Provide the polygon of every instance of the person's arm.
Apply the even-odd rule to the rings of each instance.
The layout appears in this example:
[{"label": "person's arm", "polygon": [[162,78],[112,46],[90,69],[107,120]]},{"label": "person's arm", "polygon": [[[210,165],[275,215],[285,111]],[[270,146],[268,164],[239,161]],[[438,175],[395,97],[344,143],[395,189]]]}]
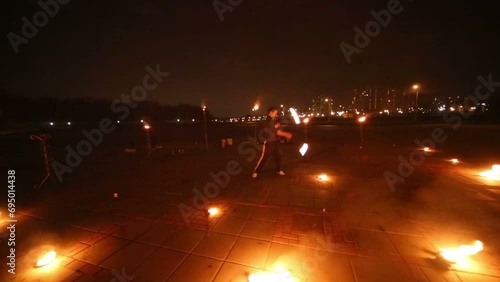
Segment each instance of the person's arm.
[{"label": "person's arm", "polygon": [[291,133],[284,131],[280,129],[279,129],[276,134],[279,136],[285,137],[285,138],[289,140],[294,136]]}]

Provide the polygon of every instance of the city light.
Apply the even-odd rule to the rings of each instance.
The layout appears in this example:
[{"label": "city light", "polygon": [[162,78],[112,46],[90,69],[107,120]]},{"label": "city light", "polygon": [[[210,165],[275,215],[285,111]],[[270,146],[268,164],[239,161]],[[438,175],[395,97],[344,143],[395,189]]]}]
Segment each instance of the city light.
[{"label": "city light", "polygon": [[152,127],[150,125],[146,124],[145,123],[144,128],[146,130],[148,130]]},{"label": "city light", "polygon": [[67,122],[67,125],[71,125],[71,122]]},{"label": "city light", "polygon": [[144,120],[141,119],[140,122],[143,123],[144,123]]},{"label": "city light", "polygon": [[461,162],[457,159],[452,159],[449,161],[453,164],[457,164]]},{"label": "city light", "polygon": [[358,122],[362,123],[366,121],[366,116],[363,116],[359,118],[358,121]]},{"label": "city light", "polygon": [[255,111],[258,111],[260,107],[259,103],[257,101],[254,105],[253,109],[251,110]]},{"label": "city light", "polygon": [[309,118],[306,118],[302,121],[306,124],[308,124],[310,120]]},{"label": "city light", "polygon": [[49,123],[51,127],[52,126],[55,124],[52,122]]},{"label": "city light", "polygon": [[413,89],[415,90],[419,89],[419,85],[413,85]]}]

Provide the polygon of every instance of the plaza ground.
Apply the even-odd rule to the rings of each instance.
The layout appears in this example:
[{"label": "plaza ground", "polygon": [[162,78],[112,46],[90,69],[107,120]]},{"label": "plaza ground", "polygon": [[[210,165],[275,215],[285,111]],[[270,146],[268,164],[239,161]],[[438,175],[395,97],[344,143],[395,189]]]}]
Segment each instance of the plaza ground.
[{"label": "plaza ground", "polygon": [[[500,127],[492,125],[463,125],[454,131],[449,124],[366,126],[361,141],[359,126],[316,125],[309,128],[309,150],[304,158],[297,151],[306,139],[301,128],[294,128],[296,136],[292,143],[283,145],[283,168],[288,175],[281,177],[273,175],[272,160],[256,180],[250,178],[256,159],[237,151],[238,146],[253,132],[253,127],[218,129],[218,136],[234,137],[234,146],[221,150],[214,141],[208,151],[203,150],[202,143],[188,142],[176,143],[168,142],[145,159],[140,136],[131,144],[118,144],[114,139],[98,148],[58,184],[50,183],[38,190],[30,188],[44,176],[40,166],[23,164],[31,155],[16,161],[13,168],[17,170],[16,275],[7,274],[6,258],[2,255],[0,280],[5,281],[123,281],[244,282],[252,274],[286,272],[296,281],[309,282],[340,281],[500,281],[500,182],[482,179],[478,174],[500,161]],[[411,152],[418,148],[413,141],[431,138],[434,128],[442,128],[447,136],[414,172],[392,191],[384,176],[388,170],[398,175],[399,155],[407,159]],[[209,172],[224,171],[229,161],[236,162],[242,171],[232,176],[216,197],[199,200],[200,210],[193,206],[193,199],[201,198],[192,189],[202,190],[212,179]],[[440,249],[472,244],[478,239],[485,245],[483,250],[461,262],[451,263],[440,256]],[[58,254],[56,262],[43,268],[34,268],[35,254],[43,246],[53,247]],[[54,139],[56,160],[62,160],[65,141]],[[4,224],[1,231],[1,253],[6,254],[8,249],[5,239],[8,234]],[[179,204],[193,208],[187,222],[181,214]],[[138,147],[135,154],[125,154],[123,148]],[[216,207],[219,212],[212,216],[205,211]],[[330,178],[323,182],[316,177],[324,173]],[[462,162],[454,165],[450,160],[456,158]],[[1,215],[5,217],[5,204]]]}]

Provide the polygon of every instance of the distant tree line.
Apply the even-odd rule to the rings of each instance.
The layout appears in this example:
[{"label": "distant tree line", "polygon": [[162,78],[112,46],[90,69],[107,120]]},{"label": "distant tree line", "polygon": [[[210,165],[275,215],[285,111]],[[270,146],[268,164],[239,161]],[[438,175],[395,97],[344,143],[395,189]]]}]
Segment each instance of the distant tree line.
[{"label": "distant tree line", "polygon": [[[101,99],[85,98],[71,98],[39,97],[30,97],[9,95],[4,92],[0,92],[0,123],[33,122],[60,121],[85,122],[99,121],[103,118],[109,118],[113,120],[118,120],[119,116],[111,110],[111,101]],[[163,105],[157,102],[146,101],[137,103],[139,104],[135,109],[131,109],[129,115],[124,121],[136,121],[143,119],[154,121],[162,121],[189,120],[194,119],[198,120],[202,119],[202,110],[200,106],[196,106],[183,104],[175,106]],[[207,117],[210,121],[211,116],[207,111]]]}]

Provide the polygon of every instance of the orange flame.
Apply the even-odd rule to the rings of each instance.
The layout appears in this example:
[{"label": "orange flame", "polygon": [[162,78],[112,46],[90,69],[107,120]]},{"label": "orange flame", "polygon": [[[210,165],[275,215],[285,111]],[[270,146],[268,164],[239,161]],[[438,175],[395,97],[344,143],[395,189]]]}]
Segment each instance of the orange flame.
[{"label": "orange flame", "polygon": [[476,240],[473,245],[462,245],[457,248],[451,249],[444,249],[440,250],[442,257],[451,262],[460,263],[464,262],[467,258],[468,256],[477,254],[479,252],[484,249],[483,248],[483,243],[480,241]]},{"label": "orange flame", "polygon": [[326,174],[322,174],[318,176],[318,179],[322,181],[328,181],[329,179],[329,178]]},{"label": "orange flame", "polygon": [[55,260],[56,256],[56,252],[55,251],[51,251],[40,257],[38,261],[37,259],[36,267],[42,267],[49,264]]},{"label": "orange flame", "polygon": [[250,282],[292,282],[295,280],[294,279],[288,272],[284,270],[279,270],[281,271],[276,272],[258,273],[249,275],[248,280]]},{"label": "orange flame", "polygon": [[219,209],[217,208],[212,208],[208,209],[208,211],[209,215],[213,216],[219,213]]},{"label": "orange flame", "polygon": [[500,180],[500,165],[496,164],[497,165],[493,165],[491,170],[485,171],[480,173],[480,176],[492,180]]}]

